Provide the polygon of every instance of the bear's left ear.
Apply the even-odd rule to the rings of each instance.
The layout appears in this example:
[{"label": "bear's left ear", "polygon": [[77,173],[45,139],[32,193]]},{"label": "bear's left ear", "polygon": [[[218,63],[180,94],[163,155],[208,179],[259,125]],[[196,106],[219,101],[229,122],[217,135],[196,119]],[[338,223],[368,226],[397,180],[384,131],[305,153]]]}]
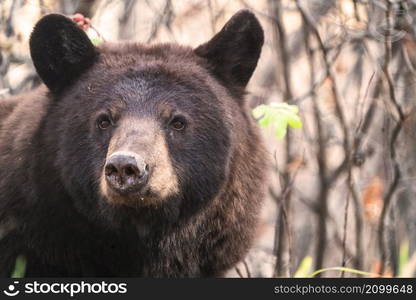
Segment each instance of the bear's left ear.
[{"label": "bear's left ear", "polygon": [[264,40],[263,29],[254,14],[247,10],[241,10],[234,15],[225,25],[220,32],[215,35],[212,39],[194,50],[197,55],[207,60],[210,71],[228,87],[245,88],[255,69],[260,55]]},{"label": "bear's left ear", "polygon": [[37,72],[43,81],[51,91],[58,92],[70,84],[93,64],[98,52],[84,31],[77,26],[73,21],[63,15],[55,14],[49,14],[42,18],[35,26],[30,38],[30,51],[33,62]]}]

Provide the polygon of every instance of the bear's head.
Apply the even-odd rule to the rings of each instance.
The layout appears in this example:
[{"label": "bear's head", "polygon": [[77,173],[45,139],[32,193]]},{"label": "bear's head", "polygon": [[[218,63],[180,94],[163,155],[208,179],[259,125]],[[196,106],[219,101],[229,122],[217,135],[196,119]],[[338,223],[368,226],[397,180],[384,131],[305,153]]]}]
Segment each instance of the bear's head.
[{"label": "bear's head", "polygon": [[194,49],[171,44],[145,45],[134,43],[103,43],[96,48],[85,33],[74,22],[62,15],[53,14],[45,16],[36,25],[30,39],[30,49],[35,68],[48,89],[50,102],[44,126],[46,139],[52,149],[54,167],[58,170],[66,191],[79,201],[76,205],[84,211],[135,210],[168,209],[172,216],[185,212],[194,212],[214,199],[226,185],[232,162],[234,149],[239,141],[237,132],[246,130],[241,122],[249,122],[243,99],[244,90],[256,66],[263,43],[263,31],[255,16],[247,11],[239,11],[212,40]]}]

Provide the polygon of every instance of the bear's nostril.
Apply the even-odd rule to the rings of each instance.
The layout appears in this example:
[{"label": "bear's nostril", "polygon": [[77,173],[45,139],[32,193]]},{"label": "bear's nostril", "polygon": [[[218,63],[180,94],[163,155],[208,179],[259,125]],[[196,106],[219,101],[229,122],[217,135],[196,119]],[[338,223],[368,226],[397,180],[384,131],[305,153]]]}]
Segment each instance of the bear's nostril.
[{"label": "bear's nostril", "polygon": [[114,174],[118,173],[118,172],[117,168],[113,165],[112,164],[108,164],[107,166],[106,164],[105,170],[105,174],[106,176],[110,176]]}]

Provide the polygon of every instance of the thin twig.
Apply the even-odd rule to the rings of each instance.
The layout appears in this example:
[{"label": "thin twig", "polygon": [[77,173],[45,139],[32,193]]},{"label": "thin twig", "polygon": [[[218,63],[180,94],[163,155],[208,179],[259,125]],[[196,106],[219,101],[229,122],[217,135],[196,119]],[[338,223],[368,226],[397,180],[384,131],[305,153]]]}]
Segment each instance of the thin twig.
[{"label": "thin twig", "polygon": [[244,278],[244,277],[241,271],[238,267],[235,267],[235,269],[237,273],[240,278]]},{"label": "thin twig", "polygon": [[378,227],[378,237],[380,252],[380,273],[383,274],[386,266],[386,257],[387,259],[386,247],[384,238],[386,217],[390,208],[390,204],[398,186],[401,176],[401,172],[399,164],[396,157],[396,150],[394,146],[401,131],[405,120],[405,115],[396,98],[393,82],[388,68],[391,60],[391,42],[389,32],[392,25],[390,23],[392,6],[390,1],[386,0],[386,16],[387,28],[384,42],[385,50],[385,57],[383,69],[383,72],[387,81],[390,99],[398,114],[399,119],[391,134],[390,145],[390,156],[393,166],[393,180],[387,191],[386,195],[385,195],[381,214]]},{"label": "thin twig", "polygon": [[[346,246],[347,236],[348,216],[350,201],[351,193],[348,193],[346,197],[346,201],[344,211],[344,223],[343,230],[342,249],[342,261],[341,266],[344,267],[346,266]],[[348,174],[348,182],[352,183],[352,179],[351,168]],[[344,277],[344,271],[341,272],[341,277]]]},{"label": "thin twig", "polygon": [[244,268],[245,266],[246,273],[248,278],[249,278],[253,277],[251,275],[250,269],[245,259],[243,261]]},{"label": "thin twig", "polygon": [[[286,235],[288,242],[288,253],[289,257],[288,272],[289,277],[291,273],[292,259],[291,228],[288,214],[290,210],[291,195],[291,191],[290,187],[292,184],[288,168],[288,166],[293,159],[291,145],[292,143],[291,132],[289,131],[286,136],[286,165],[283,177],[283,190],[280,202],[280,209],[278,219],[277,238],[278,242],[276,256],[275,276],[283,275],[283,257],[285,245],[284,240]],[[282,79],[284,83],[284,99],[292,99],[291,72],[289,57],[287,47],[286,34],[284,26],[281,20],[281,0],[278,1],[270,1],[269,3],[272,13],[275,17],[274,25],[275,41],[279,50],[279,56],[282,69]]]}]

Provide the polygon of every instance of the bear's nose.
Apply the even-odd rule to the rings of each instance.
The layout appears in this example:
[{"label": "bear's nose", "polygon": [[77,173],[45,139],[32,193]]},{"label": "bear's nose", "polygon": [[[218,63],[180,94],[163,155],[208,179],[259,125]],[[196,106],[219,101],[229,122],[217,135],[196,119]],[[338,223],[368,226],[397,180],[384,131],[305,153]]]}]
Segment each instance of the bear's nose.
[{"label": "bear's nose", "polygon": [[123,194],[132,192],[136,192],[143,188],[147,181],[149,171],[149,167],[141,157],[137,154],[115,153],[108,158],[105,167],[105,176],[108,184],[116,191]]}]

